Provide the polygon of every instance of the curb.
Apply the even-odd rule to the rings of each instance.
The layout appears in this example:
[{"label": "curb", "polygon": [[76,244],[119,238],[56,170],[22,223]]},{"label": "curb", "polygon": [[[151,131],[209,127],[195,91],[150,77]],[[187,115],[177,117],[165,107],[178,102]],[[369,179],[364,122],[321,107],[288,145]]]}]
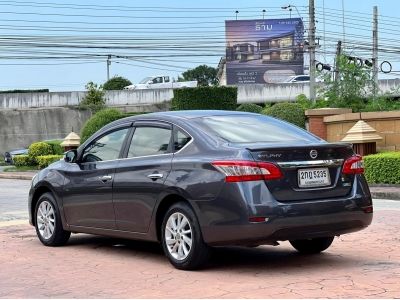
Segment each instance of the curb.
[{"label": "curb", "polygon": [[375,192],[371,191],[371,195],[373,199],[377,199],[394,200],[400,200],[400,192]]},{"label": "curb", "polygon": [[4,173],[0,173],[0,179],[13,179],[28,180],[32,180],[32,179],[34,175],[30,174],[15,174],[3,172]]}]

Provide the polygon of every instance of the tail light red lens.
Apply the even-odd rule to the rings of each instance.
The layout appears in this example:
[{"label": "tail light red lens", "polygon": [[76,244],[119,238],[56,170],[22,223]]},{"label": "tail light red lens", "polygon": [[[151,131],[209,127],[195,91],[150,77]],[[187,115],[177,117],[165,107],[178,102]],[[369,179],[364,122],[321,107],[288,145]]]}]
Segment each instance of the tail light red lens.
[{"label": "tail light red lens", "polygon": [[259,180],[270,180],[279,179],[283,177],[283,175],[279,167],[272,163],[265,162],[243,161],[215,161],[211,163],[214,167],[226,176],[226,182],[256,181]]},{"label": "tail light red lens", "polygon": [[342,173],[345,174],[360,174],[364,173],[364,166],[362,157],[359,155],[354,155],[346,160],[344,163]]}]

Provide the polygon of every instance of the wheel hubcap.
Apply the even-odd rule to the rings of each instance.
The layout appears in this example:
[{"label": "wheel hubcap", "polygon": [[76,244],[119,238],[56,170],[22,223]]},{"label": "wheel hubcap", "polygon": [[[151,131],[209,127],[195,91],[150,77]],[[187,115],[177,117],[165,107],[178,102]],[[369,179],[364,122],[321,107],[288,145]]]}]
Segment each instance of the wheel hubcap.
[{"label": "wheel hubcap", "polygon": [[38,208],[37,215],[37,224],[39,233],[41,237],[47,240],[51,238],[54,232],[55,224],[55,215],[53,207],[50,202],[46,201],[42,201]]},{"label": "wheel hubcap", "polygon": [[165,229],[165,240],[168,250],[172,257],[178,260],[184,260],[189,254],[191,250],[192,246],[192,230],[189,221],[186,216],[178,212],[174,213],[168,218]]}]

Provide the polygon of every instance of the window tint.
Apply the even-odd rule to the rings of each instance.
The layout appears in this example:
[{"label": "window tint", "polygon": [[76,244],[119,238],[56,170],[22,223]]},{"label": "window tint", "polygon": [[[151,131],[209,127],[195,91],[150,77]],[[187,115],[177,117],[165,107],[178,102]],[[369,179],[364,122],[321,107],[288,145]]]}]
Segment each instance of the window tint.
[{"label": "window tint", "polygon": [[128,157],[133,157],[153,155],[168,153],[168,147],[170,143],[171,137],[171,129],[152,127],[137,127],[135,130],[128,153]]},{"label": "window tint", "polygon": [[176,152],[177,151],[178,151],[184,147],[191,139],[191,137],[187,134],[180,130],[179,131],[178,129],[174,147]]},{"label": "window tint", "polygon": [[263,116],[235,115],[230,115],[226,116],[216,116],[201,118],[198,119],[205,130],[213,132],[218,136],[230,142],[239,143],[248,143],[265,142],[269,143],[273,142],[306,141],[320,141],[316,137],[297,127],[269,117]]},{"label": "window tint", "polygon": [[126,129],[119,130],[109,133],[89,145],[84,151],[83,158],[83,162],[90,162],[111,160],[118,159],[123,142],[129,129],[125,128]]}]

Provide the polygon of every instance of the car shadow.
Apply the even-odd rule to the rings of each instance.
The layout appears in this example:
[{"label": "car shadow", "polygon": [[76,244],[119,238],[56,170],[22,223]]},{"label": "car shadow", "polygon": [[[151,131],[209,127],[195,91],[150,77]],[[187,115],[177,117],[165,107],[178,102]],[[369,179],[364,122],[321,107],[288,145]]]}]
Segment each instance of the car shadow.
[{"label": "car shadow", "polygon": [[[212,253],[209,262],[203,271],[221,271],[225,270],[246,272],[247,270],[254,273],[254,269],[265,270],[282,273],[286,270],[290,271],[302,269],[325,270],[328,266],[339,268],[351,265],[356,265],[365,263],[362,257],[346,256],[328,250],[324,253],[313,255],[303,255],[294,250],[286,246],[260,246],[255,248],[245,247],[216,247],[212,249]],[[164,254],[161,245],[157,243],[151,242],[121,239],[83,234],[78,234],[72,236],[66,247],[80,247],[91,248],[97,251],[112,252],[116,255],[121,255],[125,257],[139,256],[154,262],[156,261],[164,264],[168,261]]]}]

